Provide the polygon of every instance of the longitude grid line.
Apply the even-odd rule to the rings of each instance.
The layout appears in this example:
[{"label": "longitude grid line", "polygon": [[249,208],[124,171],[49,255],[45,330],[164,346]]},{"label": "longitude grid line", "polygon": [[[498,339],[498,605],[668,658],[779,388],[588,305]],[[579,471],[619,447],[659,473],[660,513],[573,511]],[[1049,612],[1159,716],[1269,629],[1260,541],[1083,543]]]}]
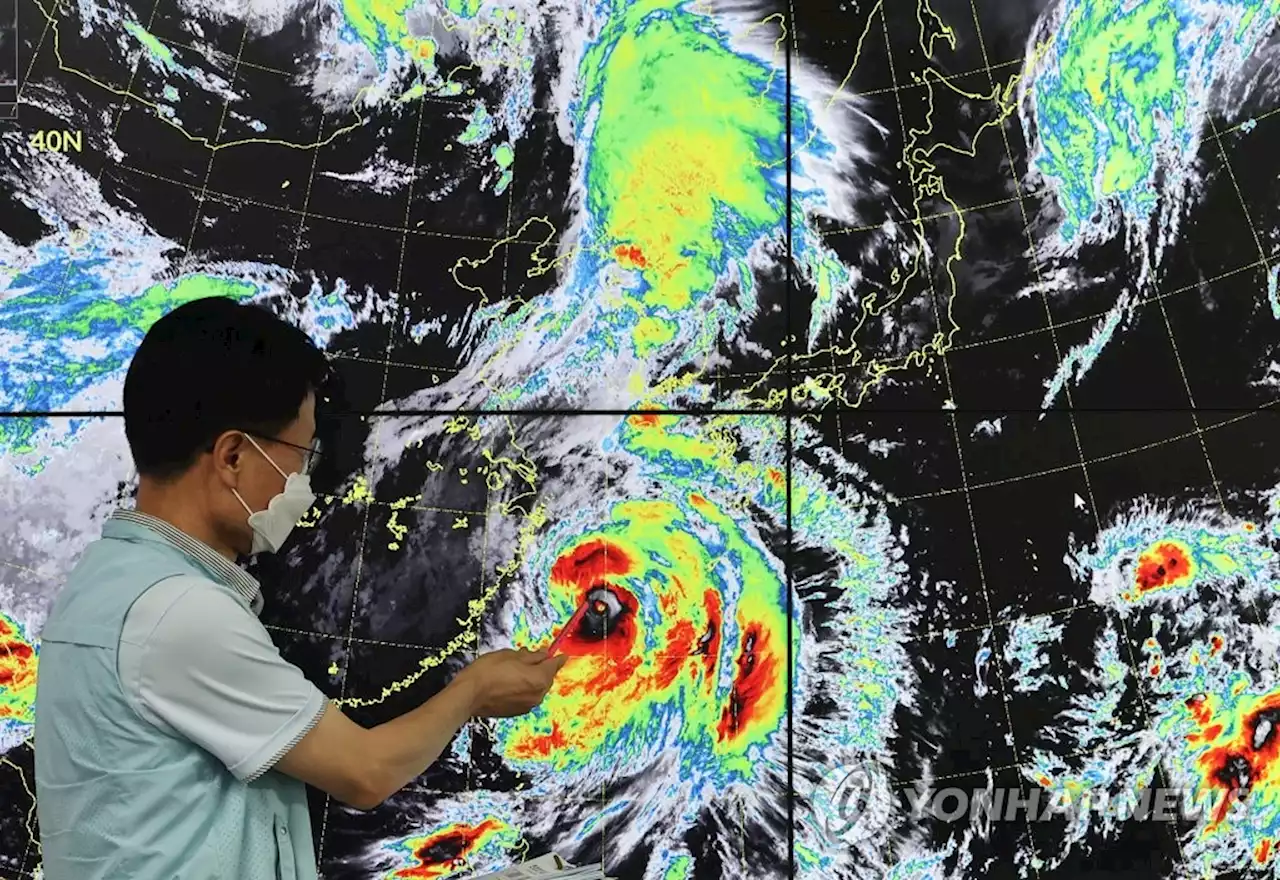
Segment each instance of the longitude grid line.
[{"label": "longitude grid line", "polygon": [[506,301],[508,294],[508,276],[511,245],[513,244],[510,230],[514,206],[515,181],[515,164],[513,160],[511,167],[512,178],[508,183],[508,202],[502,242],[503,255],[502,279],[500,292],[502,301]]},{"label": "longitude grid line", "polygon": [[[36,840],[38,833],[33,834],[33,822],[38,823],[36,812],[36,795],[34,789],[34,778],[30,783],[19,766],[5,754],[0,754],[0,764],[12,769],[17,776],[30,800],[26,816],[23,822],[27,835],[27,841],[24,847],[23,855],[17,869],[21,875],[34,876],[34,865],[32,870],[28,871],[26,867],[27,858],[31,851],[31,843]],[[20,745],[30,745],[34,757],[34,734],[30,732]]]},{"label": "longitude grid line", "polygon": [[[508,203],[503,235],[503,264],[500,294],[501,301],[506,301],[508,285],[508,268],[511,244],[510,237],[511,220],[514,206],[515,178],[515,163],[512,162],[512,178],[508,185]],[[483,598],[486,587],[486,580],[489,524],[492,512],[491,490],[486,476],[485,519],[482,536],[480,594]],[[479,655],[480,633],[483,623],[484,609],[477,616],[475,628],[475,643],[477,656]],[[474,756],[475,744],[473,735],[468,764],[467,790],[471,791],[471,776],[474,765]],[[508,432],[514,445],[515,439],[514,425],[508,417],[506,420]],[[602,848],[602,867],[603,865],[603,846]],[[604,806],[603,801],[601,808],[603,813]]]},{"label": "longitude grid line", "polygon": [[[224,103],[210,153],[205,175],[200,189],[184,256],[177,271],[182,274],[192,259],[194,242],[203,212],[203,206],[207,197],[208,185],[217,156],[217,146],[223,133],[232,97],[228,96]],[[237,54],[228,81],[228,90],[232,89],[239,72],[239,64],[249,35],[249,26],[246,20]]]},{"label": "longitude grid line", "polygon": [[785,237],[784,370],[788,384],[784,407],[784,466],[786,490],[785,509],[786,557],[785,561],[787,638],[786,657],[786,705],[787,867],[788,877],[796,877],[794,749],[794,682],[795,668],[794,645],[794,525],[793,521],[794,413],[793,337],[795,288],[793,238],[794,193],[793,188],[793,60],[796,26],[793,0],[789,0],[783,26],[788,28],[789,38],[784,40],[784,57],[786,92],[784,99],[785,125]]},{"label": "longitude grid line", "polygon": [[[1013,618],[1005,618],[993,621],[987,625],[967,627],[958,629],[932,630],[910,639],[910,641],[928,641],[938,636],[948,633],[989,632],[993,634],[996,627],[1006,627],[1018,622],[1041,617],[1050,617],[1087,606],[1076,604],[1064,609],[1057,609],[1053,611]],[[947,353],[945,349],[939,353],[943,368],[943,376],[949,401],[954,405],[954,388],[951,377]],[[931,267],[927,276],[929,281],[931,301],[934,311],[935,321],[940,327],[941,315],[938,305],[937,292]],[[890,69],[891,80],[896,83],[896,76],[887,24],[882,7],[882,22],[884,28],[887,56]],[[918,499],[936,497],[963,491],[963,487],[896,499],[900,502],[907,502]],[[900,97],[897,101],[900,124],[905,138],[907,132]],[[950,420],[954,434],[958,430],[955,423],[955,414],[962,410],[952,409]],[[968,484],[969,491],[975,488],[975,484]],[[1012,767],[1022,767],[1019,762]],[[988,770],[1006,769],[992,767]],[[978,484],[984,486],[988,484]]]},{"label": "longitude grid line", "polygon": [[[313,158],[298,222],[297,231],[291,262],[291,272],[296,273],[297,265],[307,219],[307,215],[314,182],[318,166],[318,159],[321,147],[317,146],[312,152]],[[326,117],[322,110],[317,129],[317,141],[323,141],[324,130]]]},{"label": "longitude grid line", "polygon": [[[14,4],[13,13],[13,65],[14,87],[14,101],[12,107],[11,119],[16,120],[20,101],[21,83],[18,79],[20,63],[20,55],[19,50],[20,44],[19,35],[19,14],[17,0],[11,0]],[[43,32],[41,39],[43,42]]]},{"label": "longitude grid line", "polygon": [[[17,97],[20,102],[22,90],[29,81],[41,48],[50,29],[53,25],[53,15],[48,15],[39,42],[34,50],[24,82],[19,84]],[[19,866],[20,872],[26,874],[26,863],[31,854],[33,843],[37,853],[41,853],[42,849],[38,841],[32,840],[29,835]],[[121,101],[112,124],[112,139],[117,134],[122,117],[128,106],[129,99],[127,95]],[[128,81],[126,92],[130,91],[141,66],[143,53],[139,52]],[[157,14],[161,0],[154,0],[146,28],[151,29]],[[68,260],[68,266],[63,278],[61,292],[65,292],[69,286],[73,262]],[[100,187],[108,162],[105,155],[95,178],[96,185]],[[18,37],[15,30],[14,38],[17,45]],[[60,11],[60,2],[54,12]]]},{"label": "longitude grid line", "polygon": [[[1160,310],[1173,353],[1187,397],[1194,429],[1215,491],[1221,512],[1225,517],[1229,514],[1218,478],[1204,438],[1204,432],[1200,422],[1194,397],[1186,370],[1165,305],[1161,300]],[[1217,135],[1217,129],[1212,117],[1208,116],[1208,121],[1229,178],[1236,193],[1239,204],[1256,246],[1265,271],[1270,271],[1269,261],[1262,245],[1262,240],[1253,221],[1237,179],[1229,161],[1223,142]],[[1255,596],[1250,602],[1257,626],[1263,628],[1263,616]]]},{"label": "longitude grid line", "polygon": [[[224,105],[217,132],[214,139],[206,172],[200,191],[184,258],[180,266],[180,272],[189,263],[205,200],[208,193],[208,184],[217,155],[217,145],[220,140],[230,102],[229,97]],[[317,847],[317,864],[322,860],[329,813],[332,797],[326,792],[322,818],[321,832]],[[363,526],[359,544],[353,593],[352,614],[353,619],[358,592],[363,556],[364,532]],[[249,28],[246,22],[230,77],[229,87],[234,84],[247,40]],[[342,672],[341,695],[345,697],[346,682],[349,664],[350,646],[348,642]],[[293,262],[296,267],[298,249],[301,239],[301,220],[299,234],[295,241]],[[314,158],[312,176],[308,183],[308,197],[314,173]],[[370,508],[366,507],[364,518],[366,525]]]},{"label": "longitude grid line", "polygon": [[[17,86],[15,106],[15,118],[16,120],[17,107],[21,102],[23,91],[29,83],[37,61],[49,32],[53,25],[52,16],[45,16],[44,27],[38,40],[33,49],[31,58],[28,64],[26,72]],[[15,63],[19,58],[19,50],[21,42],[18,38],[18,32],[15,26],[14,36],[15,46]],[[39,0],[30,1],[39,6]],[[17,7],[15,2],[15,19]]]},{"label": "longitude grid line", "polygon": [[[344,643],[345,648],[340,689],[340,698],[345,700],[347,692],[348,674],[351,664],[355,617],[359,599],[364,556],[368,538],[368,527],[373,505],[365,504],[357,550],[357,558],[350,613]],[[422,119],[425,114],[425,105],[420,104],[411,167],[411,172],[405,206],[405,216],[396,282],[395,296],[399,296],[408,236],[407,226],[412,203],[413,184],[417,170],[417,158],[421,132]],[[332,797],[326,793],[321,830],[317,847],[317,865],[322,864]],[[390,351],[395,335],[395,322],[388,327],[388,340],[385,355],[388,361]],[[388,365],[384,370],[380,401],[385,394],[389,369]],[[396,312],[398,318],[401,312],[398,308]]]},{"label": "longitude grid line", "polygon": [[[1048,327],[1057,359],[1061,362],[1062,354],[1041,270],[1037,247],[1032,233],[1028,211],[1007,131],[1007,125],[1001,124],[1000,130],[1023,221],[1023,226],[1034,272],[1039,286]],[[1101,531],[1101,520],[1076,421],[1070,385],[1064,388],[1068,409],[1068,414],[1089,501],[1090,512],[1097,530]],[[1127,622],[1123,615],[1117,615],[1126,644],[1129,670],[1133,676],[1148,730],[1152,729],[1152,715],[1146,701],[1142,677],[1139,673]],[[988,57],[976,0],[969,0],[978,45],[985,62]],[[1171,819],[1165,823],[1166,830],[1175,843],[1184,868],[1191,873],[1177,828]],[[994,78],[989,72],[989,82],[998,101],[999,95]],[[1161,777],[1166,777],[1162,766],[1157,765],[1155,772]]]},{"label": "longitude grid line", "polygon": [[[29,82],[36,63],[51,26],[51,19],[46,16],[45,25],[37,42],[33,49],[26,73],[17,85],[15,97],[14,112],[15,119],[21,102],[23,90]],[[28,836],[22,856],[18,864],[18,875],[25,877],[34,877],[34,871],[28,871],[26,866],[32,850],[32,844],[36,842],[28,829]],[[14,34],[15,76],[19,67],[19,50],[21,45],[16,24],[17,5],[15,2],[15,25]],[[8,566],[26,569],[9,563],[0,563]],[[25,777],[20,772],[19,777],[26,783]]]},{"label": "longitude grid line", "polygon": [[[979,578],[979,582],[987,613],[988,631],[991,637],[1001,701],[1008,738],[1015,764],[1020,761],[1017,739],[1011,715],[1009,693],[999,655],[999,643],[974,512],[955,406],[956,398],[945,347],[940,353],[948,398],[952,406],[948,413],[959,469]],[[1023,815],[1031,854],[1031,865],[1036,878],[1040,876],[1035,838],[1029,813]],[[893,62],[893,53],[886,12],[882,6],[881,12],[886,51],[892,79],[896,83],[896,69]],[[938,308],[936,287],[933,278],[933,267],[931,259],[926,269],[936,326],[941,329],[941,313]],[[895,94],[904,144],[908,136],[900,98]],[[1026,801],[1022,778],[1018,776],[1019,795]],[[994,772],[991,766],[991,755],[987,754],[987,764],[994,786]],[[924,45],[922,32],[922,57],[929,59],[928,47]],[[924,227],[920,225],[917,232],[924,240]],[[927,260],[927,242],[922,241],[926,246],[925,255]],[[992,76],[988,64],[987,75]]]},{"label": "longitude grid line", "polygon": [[[53,23],[53,16],[45,14],[45,26],[41,38],[33,53],[24,82],[20,84],[18,96],[20,100],[22,90],[29,81],[41,48],[50,29],[55,27]],[[124,113],[128,109],[129,95],[125,95],[116,111],[112,125],[111,136],[114,140]],[[143,55],[140,51],[131,71],[125,92],[129,92],[142,64]],[[60,295],[67,290],[74,264],[68,260],[68,266],[63,278]],[[153,25],[161,0],[154,0],[146,28],[150,29]],[[105,156],[95,178],[95,183],[99,188],[108,163]],[[60,1],[54,11],[61,11]],[[32,0],[38,4],[38,0]]]},{"label": "longitude grid line", "polygon": [[[601,848],[601,859],[600,864],[601,872],[604,873],[606,860],[607,850],[606,830],[609,823],[603,820],[600,824]],[[603,775],[601,779],[600,804],[601,815],[603,815],[608,805],[607,778]],[[605,468],[606,488],[606,498],[613,498],[613,491],[612,468]],[[614,664],[613,653],[609,648],[609,633],[606,625],[604,629],[605,654],[610,665]],[[604,548],[605,571],[609,571],[609,545],[606,541]]]},{"label": "longitude grid line", "polygon": [[[500,295],[502,302],[506,300],[510,243],[509,239],[515,187],[515,165],[513,161],[512,166],[512,179],[508,184],[508,205],[504,228],[503,267]],[[486,490],[484,510],[484,523],[482,529],[482,541],[479,591],[480,597],[484,596],[486,585],[489,524],[492,513],[491,489],[486,476]],[[468,757],[466,791],[471,791],[475,746],[473,730]],[[476,654],[479,655],[480,633],[483,623],[483,608],[477,616],[473,631]],[[514,443],[514,427],[508,419],[507,427]],[[471,718],[468,723],[479,726],[480,722]],[[407,216],[405,226],[409,226]],[[390,362],[388,356],[388,370]]]},{"label": "longitude grid line", "polygon": [[408,306],[402,302],[403,273],[409,238],[409,223],[413,201],[414,187],[418,171],[418,160],[426,103],[420,103],[411,162],[411,167],[404,215],[401,247],[395,285],[396,311],[397,321],[389,327],[387,345],[384,354],[382,387],[379,396],[379,404],[385,399],[391,363],[390,355],[396,336],[397,326],[408,316]]},{"label": "longitude grid line", "polygon": [[[490,512],[492,508],[491,491],[486,478],[485,508],[486,512],[482,527],[482,540],[479,581],[479,595],[483,598],[486,587],[486,581]],[[467,720],[467,725],[472,727],[471,740],[469,745],[465,789],[469,794],[472,790],[472,781],[474,769],[475,741],[475,729],[483,724],[475,718]],[[475,653],[478,657],[483,621],[483,609],[477,616],[472,630]]]},{"label": "longitude grid line", "polygon": [[[371,506],[366,504],[361,521],[360,535],[357,542],[355,571],[350,614],[347,629],[343,639],[344,650],[339,689],[339,699],[345,700],[352,655],[352,639],[356,609],[358,604],[364,557]],[[324,848],[327,837],[328,820],[333,798],[326,792],[316,856],[317,866],[323,871]]]}]

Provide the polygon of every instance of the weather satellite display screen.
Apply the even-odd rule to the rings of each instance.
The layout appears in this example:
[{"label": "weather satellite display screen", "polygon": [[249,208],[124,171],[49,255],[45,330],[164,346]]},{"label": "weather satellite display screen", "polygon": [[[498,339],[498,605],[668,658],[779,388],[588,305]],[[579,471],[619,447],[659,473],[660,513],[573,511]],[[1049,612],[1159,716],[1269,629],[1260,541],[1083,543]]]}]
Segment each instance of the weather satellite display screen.
[{"label": "weather satellite display screen", "polygon": [[310,792],[314,841],[323,878],[440,878],[492,872],[549,851],[622,879],[1273,875],[1279,831],[1280,423],[1280,79],[1277,0],[541,0],[9,0],[0,6],[0,850],[0,878],[42,877],[32,774],[41,626],[72,564],[136,487],[120,414],[124,371],[146,328],[176,305],[213,294],[262,305],[306,330],[343,376],[343,404],[325,416],[329,479],[281,555],[254,564],[267,600],[261,617],[282,653],[360,724],[376,725],[423,703],[480,651],[543,646],[586,604],[561,646],[570,659],[544,703],[525,717],[469,722],[425,775],[371,812]]}]

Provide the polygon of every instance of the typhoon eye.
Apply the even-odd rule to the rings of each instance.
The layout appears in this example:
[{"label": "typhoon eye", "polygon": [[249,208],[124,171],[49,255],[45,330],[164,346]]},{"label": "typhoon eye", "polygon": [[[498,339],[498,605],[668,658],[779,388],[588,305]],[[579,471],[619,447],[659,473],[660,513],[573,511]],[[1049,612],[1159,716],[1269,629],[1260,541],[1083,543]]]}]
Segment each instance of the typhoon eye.
[{"label": "typhoon eye", "polygon": [[587,607],[580,624],[580,634],[586,638],[603,639],[615,631],[627,609],[617,595],[605,585],[599,584],[589,590],[586,597]]}]

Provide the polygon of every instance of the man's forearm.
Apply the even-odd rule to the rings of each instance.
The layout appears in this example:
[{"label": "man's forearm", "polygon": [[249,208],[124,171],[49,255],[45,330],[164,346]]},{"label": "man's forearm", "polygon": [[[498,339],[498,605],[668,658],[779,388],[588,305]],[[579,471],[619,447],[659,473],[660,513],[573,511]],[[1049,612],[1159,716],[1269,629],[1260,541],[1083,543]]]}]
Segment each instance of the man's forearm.
[{"label": "man's forearm", "polygon": [[473,714],[475,695],[469,679],[462,675],[418,708],[367,731],[371,745],[370,762],[377,769],[375,789],[379,803],[396,792],[425,771],[440,755],[456,733]]}]

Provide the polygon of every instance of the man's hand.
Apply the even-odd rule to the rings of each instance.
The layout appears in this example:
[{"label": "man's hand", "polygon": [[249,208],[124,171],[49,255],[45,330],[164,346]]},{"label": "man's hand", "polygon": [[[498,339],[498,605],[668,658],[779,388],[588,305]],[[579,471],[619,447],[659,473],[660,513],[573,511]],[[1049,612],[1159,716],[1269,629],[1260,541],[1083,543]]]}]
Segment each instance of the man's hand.
[{"label": "man's hand", "polygon": [[566,657],[549,658],[546,653],[506,649],[482,655],[462,671],[443,690],[413,711],[367,730],[330,705],[319,721],[274,767],[328,793],[343,802],[360,810],[372,809],[424,771],[442,753],[458,730],[473,716],[507,717],[526,713],[543,701]]},{"label": "man's hand", "polygon": [[541,703],[549,691],[557,674],[568,658],[564,655],[549,657],[546,652],[504,649],[482,655],[459,673],[457,681],[471,690],[474,715],[490,717],[509,717],[525,714]]}]

